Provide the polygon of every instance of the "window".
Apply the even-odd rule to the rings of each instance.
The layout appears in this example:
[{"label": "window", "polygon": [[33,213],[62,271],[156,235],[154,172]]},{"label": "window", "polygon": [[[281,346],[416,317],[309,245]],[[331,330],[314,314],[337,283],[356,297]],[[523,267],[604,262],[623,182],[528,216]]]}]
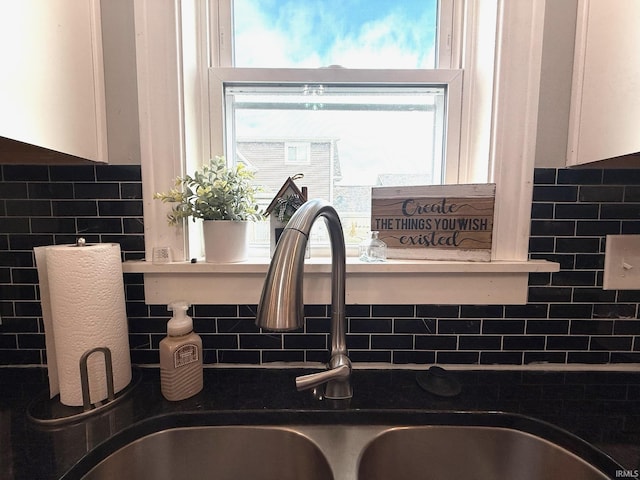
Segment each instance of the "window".
[{"label": "window", "polygon": [[287,165],[309,165],[311,162],[311,142],[284,142],[284,163]]},{"label": "window", "polygon": [[[545,2],[518,2],[491,0],[480,2],[453,0],[453,24],[463,35],[453,35],[450,42],[440,42],[438,52],[448,48],[453,52],[460,51],[464,70],[462,85],[460,160],[458,168],[459,182],[482,181],[487,178],[496,184],[496,215],[492,260],[501,261],[489,267],[502,272],[500,262],[527,262],[533,171],[534,164]],[[147,260],[150,265],[153,246],[171,246],[175,259],[188,259],[187,238],[182,230],[166,225],[166,205],[152,201],[153,193],[167,188],[175,177],[191,169],[190,160],[207,158],[216,147],[211,138],[193,132],[217,132],[222,126],[222,118],[213,117],[202,107],[211,103],[206,66],[212,63],[219,65],[218,54],[208,48],[205,36],[206,13],[216,9],[206,9],[204,1],[157,2],[153,0],[137,0],[134,4],[135,16],[142,169]],[[464,273],[450,275],[451,282],[436,281],[427,273],[423,280],[422,273],[427,270],[441,272],[457,268],[472,272],[486,267],[481,265],[449,265],[445,262],[440,265],[411,265],[405,270],[414,272],[412,289],[434,292],[433,301],[444,301],[441,294],[452,291],[452,286]],[[185,278],[167,274],[184,268],[176,265],[176,270],[165,269],[144,285],[147,301],[163,303],[165,290],[150,290],[162,278],[169,290]],[[524,279],[519,285],[526,292],[526,271],[535,271],[536,265],[517,264]],[[387,277],[379,273],[362,275],[363,280],[384,282]],[[408,298],[387,295],[377,301],[414,301]],[[205,297],[214,290],[210,279],[200,293]],[[256,279],[263,277],[265,271],[255,268]],[[217,287],[229,284],[227,277]],[[438,53],[440,67],[444,57]],[[237,298],[225,297],[226,303]],[[487,288],[496,288],[488,281]],[[238,302],[256,301],[248,298]],[[398,271],[406,272],[398,265]]]},{"label": "window", "polygon": [[[458,175],[460,182],[484,181],[487,177],[496,184],[496,213],[493,235],[492,262],[389,262],[385,264],[347,264],[347,302],[355,304],[414,304],[418,303],[463,304],[505,304],[526,302],[529,272],[557,271],[557,265],[527,261],[538,107],[545,1],[519,2],[504,0],[469,1],[453,0],[453,22],[462,34],[445,43],[452,51],[460,51],[464,70]],[[179,298],[195,303],[256,304],[266,269],[266,258],[244,264],[216,265],[182,262],[160,266],[152,265],[152,247],[171,246],[174,260],[188,260],[187,236],[183,230],[166,225],[167,206],[152,200],[153,193],[167,188],[176,176],[191,168],[189,160],[207,158],[214,150],[212,138],[200,133],[215,132],[222,128],[222,117],[212,117],[203,106],[215,103],[205,65],[218,55],[207,47],[202,19],[206,19],[205,1],[196,0],[159,2],[155,0],[136,0],[134,4],[144,206],[144,224],[147,261],[124,264],[127,272],[143,272],[145,277],[145,301],[150,304],[165,304]],[[310,304],[329,304],[331,287],[329,269],[325,259],[305,263],[305,269],[314,279],[306,282],[305,301]]]},{"label": "window", "polygon": [[212,102],[211,117],[223,119],[212,131],[212,151],[223,152],[230,161],[247,161],[257,170],[256,183],[265,186],[264,204],[269,203],[287,177],[300,173],[305,174],[301,184],[308,187],[310,196],[324,198],[334,205],[342,218],[347,244],[357,244],[365,238],[369,229],[371,186],[383,186],[451,183],[458,180],[461,100],[461,70],[435,70],[438,63],[438,1],[432,0],[363,3],[359,0],[317,0],[306,2],[269,2],[258,0],[217,0],[219,31],[233,34],[212,36],[212,51],[219,51],[219,67],[212,68],[210,78]]}]

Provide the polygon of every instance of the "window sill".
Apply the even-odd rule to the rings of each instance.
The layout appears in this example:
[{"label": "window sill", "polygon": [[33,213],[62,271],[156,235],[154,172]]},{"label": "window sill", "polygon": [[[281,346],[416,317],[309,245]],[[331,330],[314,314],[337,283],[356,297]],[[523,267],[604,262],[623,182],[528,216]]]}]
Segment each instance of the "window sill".
[{"label": "window sill", "polygon": [[[346,304],[523,304],[527,302],[528,277],[531,272],[557,272],[560,264],[544,261],[494,261],[490,262],[393,260],[384,263],[374,264],[363,263],[354,258],[348,258],[346,269]],[[180,299],[196,304],[257,304],[269,263],[267,258],[255,258],[246,262],[231,264],[217,264],[181,262],[159,264],[143,261],[123,262],[123,273],[144,273],[145,297],[147,304],[165,304]],[[304,296],[306,304],[330,304],[330,278],[331,266],[329,258],[313,258],[305,261]]]}]

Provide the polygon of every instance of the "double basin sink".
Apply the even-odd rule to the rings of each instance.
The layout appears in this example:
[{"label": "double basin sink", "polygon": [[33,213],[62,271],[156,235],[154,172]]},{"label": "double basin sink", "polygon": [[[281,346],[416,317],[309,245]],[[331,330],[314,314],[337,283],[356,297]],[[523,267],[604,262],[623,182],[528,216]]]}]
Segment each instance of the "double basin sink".
[{"label": "double basin sink", "polygon": [[605,455],[565,431],[530,418],[505,414],[447,414],[421,419],[419,414],[406,416],[412,421],[375,424],[339,423],[316,423],[312,414],[292,417],[303,422],[288,424],[282,420],[271,425],[241,424],[223,425],[195,416],[174,416],[148,421],[108,441],[82,460],[65,478],[104,479],[165,479],[188,478],[284,480],[375,480],[380,479],[469,480],[541,480],[550,479],[603,480],[614,477],[617,465]]}]

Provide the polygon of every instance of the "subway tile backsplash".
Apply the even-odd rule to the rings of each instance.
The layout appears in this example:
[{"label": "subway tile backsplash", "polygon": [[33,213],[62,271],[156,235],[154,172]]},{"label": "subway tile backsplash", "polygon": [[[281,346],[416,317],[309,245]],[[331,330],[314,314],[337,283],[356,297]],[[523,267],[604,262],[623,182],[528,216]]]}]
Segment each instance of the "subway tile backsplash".
[{"label": "subway tile backsplash", "polygon": [[[605,235],[640,233],[640,170],[586,170],[540,168],[535,170],[529,257],[559,262],[561,269],[555,273],[531,273],[527,305],[347,305],[348,345],[352,361],[404,364],[450,364],[611,363],[640,362],[640,291],[602,291]],[[75,242],[76,236],[84,236],[90,242],[116,242],[121,245],[124,260],[144,258],[144,247],[140,168],[136,166],[83,165],[73,166],[2,165],[0,183],[0,365],[46,364],[45,344],[39,299],[37,274],[32,251],[34,246]],[[326,362],[329,330],[329,305],[306,305],[304,332],[262,333],[254,324],[256,305],[194,305],[190,311],[203,340],[205,363],[258,364],[273,362]],[[168,315],[165,305],[145,305],[142,274],[125,274],[125,281],[132,359],[135,364],[157,364],[158,344],[165,334]]]}]

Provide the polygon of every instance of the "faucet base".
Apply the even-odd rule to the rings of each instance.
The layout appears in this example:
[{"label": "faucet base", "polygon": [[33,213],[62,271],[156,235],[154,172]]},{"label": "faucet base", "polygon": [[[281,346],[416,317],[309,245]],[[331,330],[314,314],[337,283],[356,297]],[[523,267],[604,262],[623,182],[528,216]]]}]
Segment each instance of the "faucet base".
[{"label": "faucet base", "polygon": [[348,399],[352,398],[353,394],[353,390],[350,383],[349,379],[345,380],[332,380],[328,382],[325,387],[325,391],[324,396],[326,399],[337,400]]}]

